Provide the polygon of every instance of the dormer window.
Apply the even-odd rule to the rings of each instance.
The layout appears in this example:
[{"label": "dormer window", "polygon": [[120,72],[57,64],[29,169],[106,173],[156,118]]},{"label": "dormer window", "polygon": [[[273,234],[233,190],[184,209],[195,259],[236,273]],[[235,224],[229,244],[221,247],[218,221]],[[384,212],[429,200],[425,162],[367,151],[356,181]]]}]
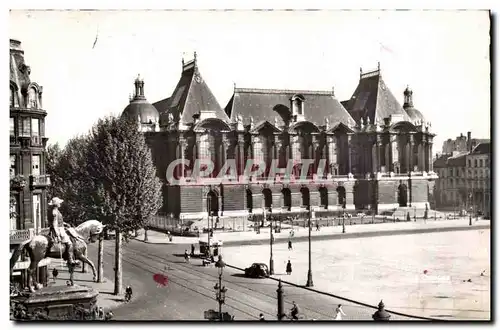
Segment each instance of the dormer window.
[{"label": "dormer window", "polygon": [[31,108],[35,108],[35,110],[38,106],[37,103],[37,94],[35,89],[34,88],[30,88],[28,92],[28,107]]},{"label": "dormer window", "polygon": [[304,113],[304,97],[300,95],[294,95],[296,96],[292,97],[292,107],[293,115],[303,115]]}]

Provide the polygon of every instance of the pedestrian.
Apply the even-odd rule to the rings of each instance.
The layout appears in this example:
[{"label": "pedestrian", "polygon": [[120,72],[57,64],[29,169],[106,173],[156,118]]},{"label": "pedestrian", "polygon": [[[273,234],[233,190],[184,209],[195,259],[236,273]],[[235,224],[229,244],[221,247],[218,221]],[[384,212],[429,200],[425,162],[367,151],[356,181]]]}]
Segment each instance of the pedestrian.
[{"label": "pedestrian", "polygon": [[108,321],[112,319],[113,318],[113,314],[111,310],[107,312],[105,316],[105,321]]},{"label": "pedestrian", "polygon": [[191,256],[193,256],[194,258],[195,248],[194,244],[191,244]]},{"label": "pedestrian", "polygon": [[260,313],[259,317],[259,321],[265,321],[264,314]]},{"label": "pedestrian", "polygon": [[316,231],[319,231],[320,230],[320,226],[318,221],[316,224]]},{"label": "pedestrian", "polygon": [[287,275],[291,275],[292,271],[292,265],[290,260],[288,260],[286,267],[286,271]]},{"label": "pedestrian", "polygon": [[289,238],[288,245],[288,249],[289,251],[293,249],[292,246],[292,242]]},{"label": "pedestrian", "polygon": [[185,262],[189,262],[189,256],[187,248],[184,253]]},{"label": "pedestrian", "polygon": [[104,319],[104,312],[103,307],[99,307],[98,316],[99,319],[102,320]]},{"label": "pedestrian", "polygon": [[342,306],[343,305],[339,304],[335,311],[336,311],[335,321],[336,320],[342,320],[342,316],[346,316],[347,315],[343,312],[342,307]]}]

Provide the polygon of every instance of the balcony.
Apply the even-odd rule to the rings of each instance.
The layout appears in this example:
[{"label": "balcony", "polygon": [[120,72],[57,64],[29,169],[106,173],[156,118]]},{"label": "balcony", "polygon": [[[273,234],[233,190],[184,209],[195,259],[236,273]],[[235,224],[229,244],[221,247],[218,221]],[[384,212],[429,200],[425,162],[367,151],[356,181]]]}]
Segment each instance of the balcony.
[{"label": "balcony", "polygon": [[28,239],[32,238],[35,234],[34,230],[35,229],[31,228],[30,229],[16,230],[11,230],[10,233],[10,244],[19,244]]},{"label": "balcony", "polygon": [[31,175],[30,178],[30,185],[32,188],[36,188],[38,187],[43,188],[48,186],[51,184],[49,175]]}]

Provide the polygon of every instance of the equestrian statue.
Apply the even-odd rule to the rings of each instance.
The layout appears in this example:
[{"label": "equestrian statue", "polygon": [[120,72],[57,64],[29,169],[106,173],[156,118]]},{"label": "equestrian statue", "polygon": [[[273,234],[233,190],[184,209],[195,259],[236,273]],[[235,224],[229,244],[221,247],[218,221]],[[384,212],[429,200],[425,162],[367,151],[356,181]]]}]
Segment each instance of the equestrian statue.
[{"label": "equestrian statue", "polygon": [[87,257],[87,242],[93,244],[102,233],[105,227],[102,223],[96,220],[89,220],[84,222],[75,228],[65,223],[59,209],[63,200],[55,196],[49,203],[50,209],[48,215],[50,230],[49,235],[37,235],[21,243],[17,249],[12,254],[10,261],[10,268],[11,276],[15,264],[18,260],[24,250],[26,250],[30,259],[30,265],[28,269],[28,281],[30,292],[33,292],[39,288],[39,284],[35,283],[36,273],[39,262],[45,258],[61,259],[66,261],[70,275],[70,282],[73,286],[73,277],[74,267],[77,259],[87,264],[91,267],[93,274],[93,281],[97,280],[96,270],[93,263]]}]

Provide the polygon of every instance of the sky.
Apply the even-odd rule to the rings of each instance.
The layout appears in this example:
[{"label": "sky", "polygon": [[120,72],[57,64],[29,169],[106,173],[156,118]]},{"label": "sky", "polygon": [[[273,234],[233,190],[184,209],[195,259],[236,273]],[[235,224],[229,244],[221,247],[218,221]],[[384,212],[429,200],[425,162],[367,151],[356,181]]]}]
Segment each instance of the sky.
[{"label": "sky", "polygon": [[195,11],[38,11],[12,10],[9,16],[9,37],[22,41],[26,63],[31,66],[31,79],[44,87],[43,106],[47,112],[46,133],[50,143],[64,144],[75,135],[88,132],[98,119],[109,114],[119,115],[128,104],[134,80],[139,73],[144,80],[146,97],[151,103],[170,97],[180,77],[182,57],[191,61],[196,50],[200,72],[223,108],[232,96],[234,83],[237,87],[312,90],[331,90],[333,86],[340,101],[350,98],[358,84],[360,66],[365,71],[375,69],[379,61],[383,78],[402,106],[404,89],[408,85],[413,89],[414,105],[431,124],[436,134],[434,152],[440,152],[443,141],[471,131],[474,138],[490,138],[490,24],[488,11],[332,11]]}]

